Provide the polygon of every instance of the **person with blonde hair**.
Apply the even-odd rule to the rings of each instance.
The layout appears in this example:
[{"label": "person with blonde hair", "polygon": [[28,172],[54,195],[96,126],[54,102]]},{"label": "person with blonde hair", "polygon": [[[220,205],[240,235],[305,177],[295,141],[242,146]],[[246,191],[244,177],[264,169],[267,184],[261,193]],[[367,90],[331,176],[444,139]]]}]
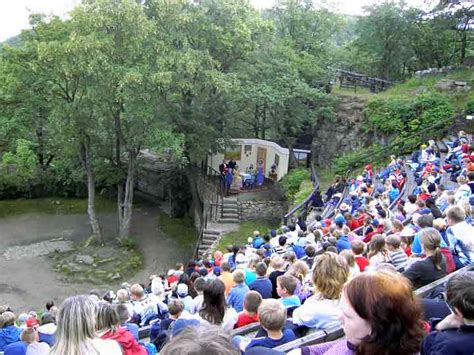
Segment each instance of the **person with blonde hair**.
[{"label": "person with blonde hair", "polygon": [[317,257],[314,264],[313,274],[314,292],[313,296],[309,297],[304,304],[293,311],[293,323],[299,326],[322,329],[334,324],[339,324],[339,304],[342,290],[344,283],[348,280],[349,272],[349,268],[345,259],[341,256],[331,252],[327,252]]},{"label": "person with blonde hair", "polygon": [[449,243],[449,247],[453,255],[457,270],[458,269],[474,262],[474,227],[466,222],[466,215],[464,209],[459,206],[451,206],[446,212],[447,222],[449,226],[446,232]]},{"label": "person with blonde hair", "polygon": [[47,343],[43,342],[39,342],[39,337],[38,330],[33,327],[29,327],[31,328],[27,328],[22,332],[21,337],[22,342],[28,344],[25,355],[48,355],[50,352],[50,347]]},{"label": "person with blonde hair", "polygon": [[412,282],[415,288],[419,288],[443,277],[446,276],[446,263],[444,257],[441,252],[441,237],[438,231],[434,228],[426,228],[421,231],[420,237],[425,258],[416,262],[409,266],[403,274],[406,277]]},{"label": "person with blonde hair", "polygon": [[12,343],[16,342],[20,340],[21,329],[15,326],[15,320],[16,318],[14,313],[7,310],[0,314],[0,351],[3,351],[6,346]]},{"label": "person with blonde hair", "polygon": [[98,308],[98,304],[92,300],[89,296],[82,295],[67,298],[60,307],[58,318],[58,327],[56,335],[56,342],[51,351],[50,355],[122,355],[122,350],[116,341],[100,339],[96,334],[96,320]]}]

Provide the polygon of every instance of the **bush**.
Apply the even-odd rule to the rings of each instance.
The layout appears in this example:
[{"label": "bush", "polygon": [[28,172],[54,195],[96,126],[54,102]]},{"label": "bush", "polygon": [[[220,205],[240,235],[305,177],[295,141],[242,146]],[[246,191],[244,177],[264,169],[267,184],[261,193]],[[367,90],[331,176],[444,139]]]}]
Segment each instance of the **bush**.
[{"label": "bush", "polygon": [[299,190],[301,183],[305,180],[310,180],[310,171],[305,168],[297,168],[292,170],[280,180],[280,186],[284,189],[285,195],[288,200],[293,200],[296,194]]},{"label": "bush", "polygon": [[464,109],[464,113],[467,115],[474,115],[474,99],[470,99],[466,104]]}]

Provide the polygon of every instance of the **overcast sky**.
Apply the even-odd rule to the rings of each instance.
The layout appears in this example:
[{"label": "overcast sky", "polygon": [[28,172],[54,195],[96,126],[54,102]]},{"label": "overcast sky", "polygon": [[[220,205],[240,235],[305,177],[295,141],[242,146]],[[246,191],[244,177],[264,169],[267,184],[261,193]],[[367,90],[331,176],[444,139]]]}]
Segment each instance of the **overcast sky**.
[{"label": "overcast sky", "polygon": [[[22,29],[28,28],[28,17],[31,12],[52,13],[56,15],[63,15],[73,8],[81,0],[0,0],[0,42],[12,36],[19,34]],[[376,3],[381,2],[380,0],[333,0],[340,12],[348,14],[362,14],[362,7]],[[263,8],[272,6],[275,0],[251,0],[251,3],[258,8]],[[431,0],[406,0],[407,3],[414,6],[422,6]]]}]

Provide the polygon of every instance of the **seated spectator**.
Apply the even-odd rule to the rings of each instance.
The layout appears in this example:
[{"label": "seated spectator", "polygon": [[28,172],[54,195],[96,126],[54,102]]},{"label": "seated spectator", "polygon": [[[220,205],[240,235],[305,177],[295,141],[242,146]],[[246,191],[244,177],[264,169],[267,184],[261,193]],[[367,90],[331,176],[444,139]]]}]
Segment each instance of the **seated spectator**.
[{"label": "seated spectator", "polygon": [[273,348],[296,339],[295,335],[291,329],[283,329],[286,321],[286,310],[282,303],[272,299],[263,300],[258,310],[261,327],[267,332],[267,337],[252,339],[245,349],[247,350],[256,347]]},{"label": "seated spectator", "polygon": [[217,327],[211,327],[208,325],[200,325],[202,326],[189,327],[185,329],[178,335],[173,337],[171,341],[163,347],[159,355],[187,355],[191,354],[196,355],[240,355],[240,352],[232,345],[229,333]]},{"label": "seated spectator", "polygon": [[98,305],[88,296],[81,295],[67,298],[60,307],[58,318],[58,327],[56,337],[56,342],[51,351],[51,355],[84,354],[115,355],[122,355],[122,350],[116,341],[99,339],[96,334],[96,314]]},{"label": "seated spectator", "polygon": [[316,248],[312,245],[308,245],[305,249],[305,254],[306,254],[301,260],[305,262],[311,270],[316,254]]},{"label": "seated spectator", "polygon": [[258,314],[257,311],[262,301],[262,297],[258,292],[254,291],[249,291],[245,297],[244,303],[244,307],[243,311],[239,313],[237,321],[234,326],[234,329],[239,328],[252,323],[259,322]]},{"label": "seated spectator", "polygon": [[336,247],[339,254],[342,250],[347,250],[351,249],[351,243],[347,234],[346,231],[342,230],[344,231],[335,231],[333,236],[337,238]]},{"label": "seated spectator", "polygon": [[208,282],[205,287],[203,294],[204,298],[203,307],[198,314],[203,323],[221,326],[224,330],[228,331],[232,330],[238,316],[236,311],[232,308],[227,306],[225,298],[225,284],[220,280],[216,279]]},{"label": "seated spectator", "polygon": [[268,298],[272,298],[272,282],[266,277],[267,269],[267,265],[263,262],[259,262],[256,267],[257,279],[250,284],[249,287],[250,290],[258,292],[264,299]]},{"label": "seated spectator", "polygon": [[138,284],[135,284],[130,287],[131,298],[133,306],[133,315],[132,317],[133,321],[141,326],[147,325],[151,320],[164,317],[167,312],[167,308],[165,304],[157,299],[152,295],[145,295],[144,290],[142,286]]},{"label": "seated spectator", "polygon": [[369,244],[369,250],[368,254],[369,264],[371,269],[375,269],[379,265],[383,263],[390,263],[390,259],[388,250],[386,248],[386,244],[384,236],[380,234],[375,234]]},{"label": "seated spectator", "polygon": [[38,333],[36,329],[32,327],[24,329],[21,335],[21,339],[24,343],[28,344],[25,355],[48,355],[50,352],[50,347],[47,343],[43,342],[39,343],[39,337]]},{"label": "seated spectator", "polygon": [[405,227],[400,234],[401,240],[401,247],[407,255],[409,258],[412,254],[412,246],[414,238],[415,232],[412,227]]},{"label": "seated spectator", "polygon": [[338,340],[307,347],[291,352],[290,354],[363,354],[415,354],[419,352],[422,339],[425,334],[419,306],[414,296],[410,283],[398,274],[385,271],[381,271],[374,273],[364,273],[353,279],[345,286],[342,298],[342,311],[341,315],[345,338]]},{"label": "seated spectator", "polygon": [[180,283],[177,288],[176,293],[178,297],[178,301],[179,299],[184,305],[186,311],[191,312],[191,311],[193,300],[188,294],[188,287],[185,283]]},{"label": "seated spectator", "polygon": [[417,198],[417,196],[412,194],[413,195],[409,195],[404,207],[406,213],[408,217],[413,215],[418,208],[416,204]]},{"label": "seated spectator", "polygon": [[272,249],[272,254],[276,254],[280,256],[282,256],[286,253],[286,249],[285,247],[287,243],[287,237],[285,236],[280,236],[278,239],[278,245]]},{"label": "seated spectator", "polygon": [[256,231],[253,232],[253,238],[252,247],[256,249],[259,249],[265,242],[263,238],[261,237],[260,232],[256,230]]},{"label": "seated spectator", "polygon": [[[271,297],[274,298],[278,298],[278,295],[276,291],[277,283],[276,281],[278,276],[280,276],[286,273],[285,262],[286,261],[279,257],[274,257],[271,261],[271,265],[274,271],[271,272],[269,276],[269,280],[271,281],[272,287],[272,292]],[[267,298],[262,295],[263,299]]]},{"label": "seated spectator", "polygon": [[256,266],[260,261],[260,257],[257,255],[252,255],[250,258],[248,265],[244,270],[245,274],[245,284],[248,285],[254,281],[257,277],[256,270],[255,271]]},{"label": "seated spectator", "polygon": [[15,326],[15,317],[14,313],[9,311],[4,311],[0,316],[0,351],[4,351],[5,347],[10,344],[20,341],[21,329]]},{"label": "seated spectator", "polygon": [[314,295],[308,298],[303,305],[296,309],[293,313],[293,323],[300,326],[323,329],[331,325],[339,323],[339,307],[342,288],[348,278],[349,272],[349,268],[343,257],[330,252],[326,252],[316,258],[313,271]]},{"label": "seated spectator", "polygon": [[54,318],[50,312],[45,312],[41,318],[41,326],[38,327],[38,331],[39,341],[47,343],[50,347],[54,345],[55,341],[55,335],[57,328]]},{"label": "seated spectator", "polygon": [[6,355],[26,355],[27,347],[28,349],[28,344],[23,341],[19,341],[10,344],[5,347],[3,354]]},{"label": "seated spectator", "polygon": [[177,319],[180,317],[184,310],[184,305],[182,301],[178,300],[174,300],[169,303],[168,307],[169,311],[169,318],[161,320],[159,327],[158,332],[155,334],[150,333],[150,339],[153,343],[158,351],[162,348],[165,343],[170,339],[172,334],[172,330]]},{"label": "seated spectator", "polygon": [[232,276],[230,264],[224,261],[221,265],[221,274],[218,278],[224,283],[225,287],[225,293],[227,297],[229,293],[234,284],[233,280],[233,276]]},{"label": "seated spectator", "polygon": [[133,323],[130,322],[131,318],[131,316],[125,304],[120,303],[116,305],[117,314],[118,313],[121,326],[124,327],[130,331],[130,332],[137,341],[139,340],[139,328],[137,324]]},{"label": "seated spectator", "polygon": [[349,250],[343,250],[339,255],[343,257],[346,261],[347,264],[349,268],[349,276],[348,278],[349,280],[356,276],[361,272],[359,267],[355,260],[354,254]]},{"label": "seated spectator", "polygon": [[233,272],[233,279],[234,285],[230,291],[229,295],[227,299],[227,304],[232,307],[238,312],[241,312],[243,309],[243,305],[246,293],[249,292],[249,287],[244,283],[245,279],[245,275],[243,271],[238,269]]},{"label": "seated spectator", "polygon": [[466,217],[464,209],[458,206],[453,206],[446,211],[447,221],[449,226],[446,233],[449,241],[449,247],[453,255],[457,270],[458,269],[474,262],[474,238],[471,237],[474,235],[474,227],[465,221]]},{"label": "seated spectator", "polygon": [[298,280],[296,277],[289,275],[282,275],[277,278],[277,292],[280,298],[279,299],[282,304],[287,308],[291,308],[300,306],[301,302],[298,296],[295,295],[295,291],[298,284]]},{"label": "seated spectator", "polygon": [[415,289],[428,284],[442,277],[446,276],[446,264],[440,249],[441,237],[438,231],[433,228],[426,228],[421,231],[421,240],[423,253],[426,257],[410,265],[403,274],[406,277],[413,283]]},{"label": "seated spectator", "polygon": [[200,277],[194,281],[194,287],[198,295],[192,300],[190,313],[191,312],[193,314],[197,313],[202,309],[203,303],[203,292],[206,282],[206,280],[202,277]]},{"label": "seated spectator", "polygon": [[129,292],[125,289],[119,289],[117,292],[116,296],[116,300],[119,304],[123,304],[128,308],[130,315],[133,315],[133,305],[130,300],[129,296]]},{"label": "seated spectator", "polygon": [[386,245],[389,252],[389,257],[392,263],[397,270],[398,271],[403,270],[408,260],[408,256],[406,254],[401,248],[401,237],[394,235],[389,235],[386,240]]},{"label": "seated spectator", "polygon": [[446,287],[446,300],[452,311],[453,312],[441,321],[439,320],[434,321],[432,325],[432,331],[425,339],[422,345],[421,354],[474,354],[474,273],[473,269],[451,276]]},{"label": "seated spectator", "polygon": [[129,332],[127,328],[121,327],[119,315],[114,307],[110,304],[101,301],[98,306],[98,310],[96,327],[97,333],[101,339],[109,339],[117,341],[121,348],[124,355],[146,355],[147,353],[146,349],[140,345],[138,343],[134,338],[131,332]]},{"label": "seated spectator", "polygon": [[355,239],[351,243],[351,250],[354,255],[355,261],[359,268],[361,273],[362,272],[369,266],[369,262],[363,255],[365,251],[365,247],[366,247],[365,243],[360,240]]}]

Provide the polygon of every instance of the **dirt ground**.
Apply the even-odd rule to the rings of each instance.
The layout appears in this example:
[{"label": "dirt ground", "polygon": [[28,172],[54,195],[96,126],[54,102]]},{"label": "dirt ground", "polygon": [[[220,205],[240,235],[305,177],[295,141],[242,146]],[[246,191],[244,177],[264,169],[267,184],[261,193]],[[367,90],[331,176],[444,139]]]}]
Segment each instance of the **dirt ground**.
[{"label": "dirt ground", "polygon": [[[34,248],[35,243],[61,238],[78,242],[85,240],[90,232],[86,216],[74,214],[66,215],[28,214],[0,219],[0,304],[8,304],[17,313],[32,310],[39,311],[43,309],[45,302],[52,299],[59,305],[67,296],[82,293],[87,293],[92,289],[96,289],[102,292],[109,290],[117,291],[122,281],[126,281],[130,283],[139,282],[146,283],[150,274],[160,273],[175,265],[177,261],[184,262],[192,255],[192,251],[182,246],[170,236],[166,236],[159,230],[157,219],[158,208],[148,206],[134,210],[132,233],[144,257],[144,267],[132,278],[117,282],[117,284],[92,285],[87,283],[75,284],[66,283],[60,280],[60,276],[53,269],[53,261],[45,256],[37,256],[30,248]],[[116,214],[104,214],[99,216],[102,227],[106,235],[116,235]],[[22,246],[13,250],[21,251],[20,257],[16,258],[5,252],[15,246]]]}]

